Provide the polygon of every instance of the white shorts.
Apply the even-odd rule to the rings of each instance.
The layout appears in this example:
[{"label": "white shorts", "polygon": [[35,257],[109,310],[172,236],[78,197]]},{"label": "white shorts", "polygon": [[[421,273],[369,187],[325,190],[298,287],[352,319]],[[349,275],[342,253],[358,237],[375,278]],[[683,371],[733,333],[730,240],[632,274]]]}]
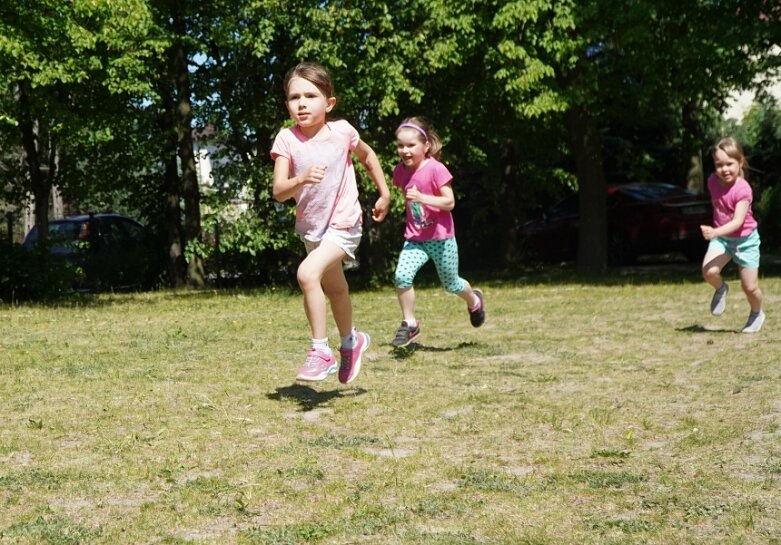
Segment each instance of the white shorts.
[{"label": "white shorts", "polygon": [[349,256],[349,260],[355,260],[355,254],[362,238],[362,227],[360,224],[348,230],[329,228],[324,234],[320,240],[314,241],[301,237],[306,249],[307,254],[317,248],[323,240],[328,240],[343,250]]}]

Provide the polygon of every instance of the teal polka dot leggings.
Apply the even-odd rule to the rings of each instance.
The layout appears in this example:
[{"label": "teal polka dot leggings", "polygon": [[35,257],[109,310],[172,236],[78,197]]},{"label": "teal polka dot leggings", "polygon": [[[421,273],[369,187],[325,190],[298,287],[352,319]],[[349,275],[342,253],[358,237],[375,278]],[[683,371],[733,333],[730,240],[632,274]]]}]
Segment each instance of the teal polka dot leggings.
[{"label": "teal polka dot leggings", "polygon": [[453,237],[448,239],[427,241],[423,242],[405,241],[401,251],[395,273],[395,287],[400,288],[409,288],[413,286],[414,278],[423,265],[431,259],[434,263],[443,288],[450,293],[460,293],[466,288],[466,281],[458,275],[459,262],[457,240]]}]

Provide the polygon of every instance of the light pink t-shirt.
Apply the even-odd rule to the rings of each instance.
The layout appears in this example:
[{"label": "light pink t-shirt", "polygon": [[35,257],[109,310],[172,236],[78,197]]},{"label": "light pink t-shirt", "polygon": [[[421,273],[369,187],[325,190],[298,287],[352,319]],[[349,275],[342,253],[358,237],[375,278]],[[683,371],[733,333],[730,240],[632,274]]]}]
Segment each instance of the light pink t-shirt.
[{"label": "light pink t-shirt", "polygon": [[329,130],[321,133],[315,138],[307,138],[297,126],[283,129],[277,134],[271,150],[271,158],[286,157],[290,162],[290,177],[297,176],[313,165],[326,165],[325,176],[319,184],[302,184],[295,195],[296,207],[296,233],[311,241],[318,242],[329,228],[350,230],[362,224],[362,214],[351,152],[358,146],[360,139],[358,131],[343,119],[325,123]]},{"label": "light pink t-shirt", "polygon": [[[454,237],[455,233],[453,217],[450,211],[443,210],[418,203],[406,201],[406,218],[405,239],[417,242],[432,240],[441,240]],[[452,176],[446,166],[431,156],[415,171],[408,170],[400,162],[393,170],[393,183],[405,192],[409,187],[416,186],[421,193],[439,196],[441,187],[452,181]]]},{"label": "light pink t-shirt", "polygon": [[752,208],[753,194],[750,184],[743,178],[738,178],[733,184],[722,184],[716,174],[711,174],[708,179],[708,187],[713,205],[713,219],[714,227],[718,227],[727,223],[733,219],[737,203],[741,201],[748,201],[749,207],[743,225],[737,230],[727,235],[729,237],[745,237],[752,233],[757,227],[757,223],[753,215]]}]

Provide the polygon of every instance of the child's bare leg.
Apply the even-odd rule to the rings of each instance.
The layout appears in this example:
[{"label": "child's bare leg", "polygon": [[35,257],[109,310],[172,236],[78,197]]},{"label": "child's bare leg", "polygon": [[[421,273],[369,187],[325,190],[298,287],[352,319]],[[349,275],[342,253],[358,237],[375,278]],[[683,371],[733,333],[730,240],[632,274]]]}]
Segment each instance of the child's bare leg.
[{"label": "child's bare leg", "polygon": [[353,308],[349,293],[349,287],[343,269],[341,259],[336,265],[328,269],[323,277],[322,283],[323,289],[330,302],[332,311],[340,336],[344,337],[352,332],[353,326]]},{"label": "child's bare leg", "polygon": [[759,312],[762,308],[763,299],[761,291],[758,284],[758,269],[750,269],[741,267],[740,270],[741,285],[749,303],[752,312]]},{"label": "child's bare leg", "polygon": [[[304,296],[304,305],[306,314],[311,330],[313,339],[322,339],[327,337],[326,296],[323,283],[327,281],[330,289],[337,290],[338,281],[333,278],[335,273],[330,270],[337,269],[341,274],[341,263],[345,254],[343,250],[329,241],[323,241],[316,249],[310,252],[298,268],[297,279]],[[344,312],[344,303],[341,299],[337,304],[339,311]],[[334,310],[335,318],[338,310]],[[340,320],[345,319],[340,314]],[[344,280],[343,272],[341,278]]]},{"label": "child's bare leg", "polygon": [[465,285],[464,289],[456,294],[463,300],[465,301],[469,309],[472,309],[479,305],[480,301],[469,282],[465,280]]},{"label": "child's bare leg", "polygon": [[402,312],[403,320],[410,324],[416,323],[415,312],[415,292],[413,287],[407,288],[396,288],[397,295],[400,306]]},{"label": "child's bare leg", "polygon": [[718,250],[709,250],[703,258],[702,269],[703,279],[716,290],[722,287],[723,283],[723,279],[721,275],[721,271],[731,259],[729,255]]}]

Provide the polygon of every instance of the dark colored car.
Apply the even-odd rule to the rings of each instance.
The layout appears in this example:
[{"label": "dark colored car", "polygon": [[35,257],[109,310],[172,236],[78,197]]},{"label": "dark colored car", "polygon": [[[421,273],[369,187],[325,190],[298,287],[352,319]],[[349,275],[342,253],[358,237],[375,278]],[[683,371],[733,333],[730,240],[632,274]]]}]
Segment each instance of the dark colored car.
[{"label": "dark colored car", "polygon": [[[76,287],[94,290],[110,289],[147,288],[156,284],[162,271],[163,263],[160,253],[147,230],[135,220],[118,214],[98,213],[94,214],[71,216],[49,222],[48,244],[51,255],[67,260],[76,270]],[[33,226],[22,245],[30,250],[38,240],[38,228]]]},{"label": "dark colored car", "polygon": [[[633,263],[638,256],[682,252],[690,261],[698,261],[703,257],[707,244],[701,233],[700,224],[712,224],[712,206],[707,196],[693,193],[675,185],[660,183],[633,183],[624,185],[610,185],[607,192],[608,256],[610,264],[621,265]],[[568,261],[577,257],[579,216],[578,211],[578,194],[573,194],[557,203],[539,218],[525,224],[521,229],[522,239],[526,249],[533,255],[547,261]]]}]

